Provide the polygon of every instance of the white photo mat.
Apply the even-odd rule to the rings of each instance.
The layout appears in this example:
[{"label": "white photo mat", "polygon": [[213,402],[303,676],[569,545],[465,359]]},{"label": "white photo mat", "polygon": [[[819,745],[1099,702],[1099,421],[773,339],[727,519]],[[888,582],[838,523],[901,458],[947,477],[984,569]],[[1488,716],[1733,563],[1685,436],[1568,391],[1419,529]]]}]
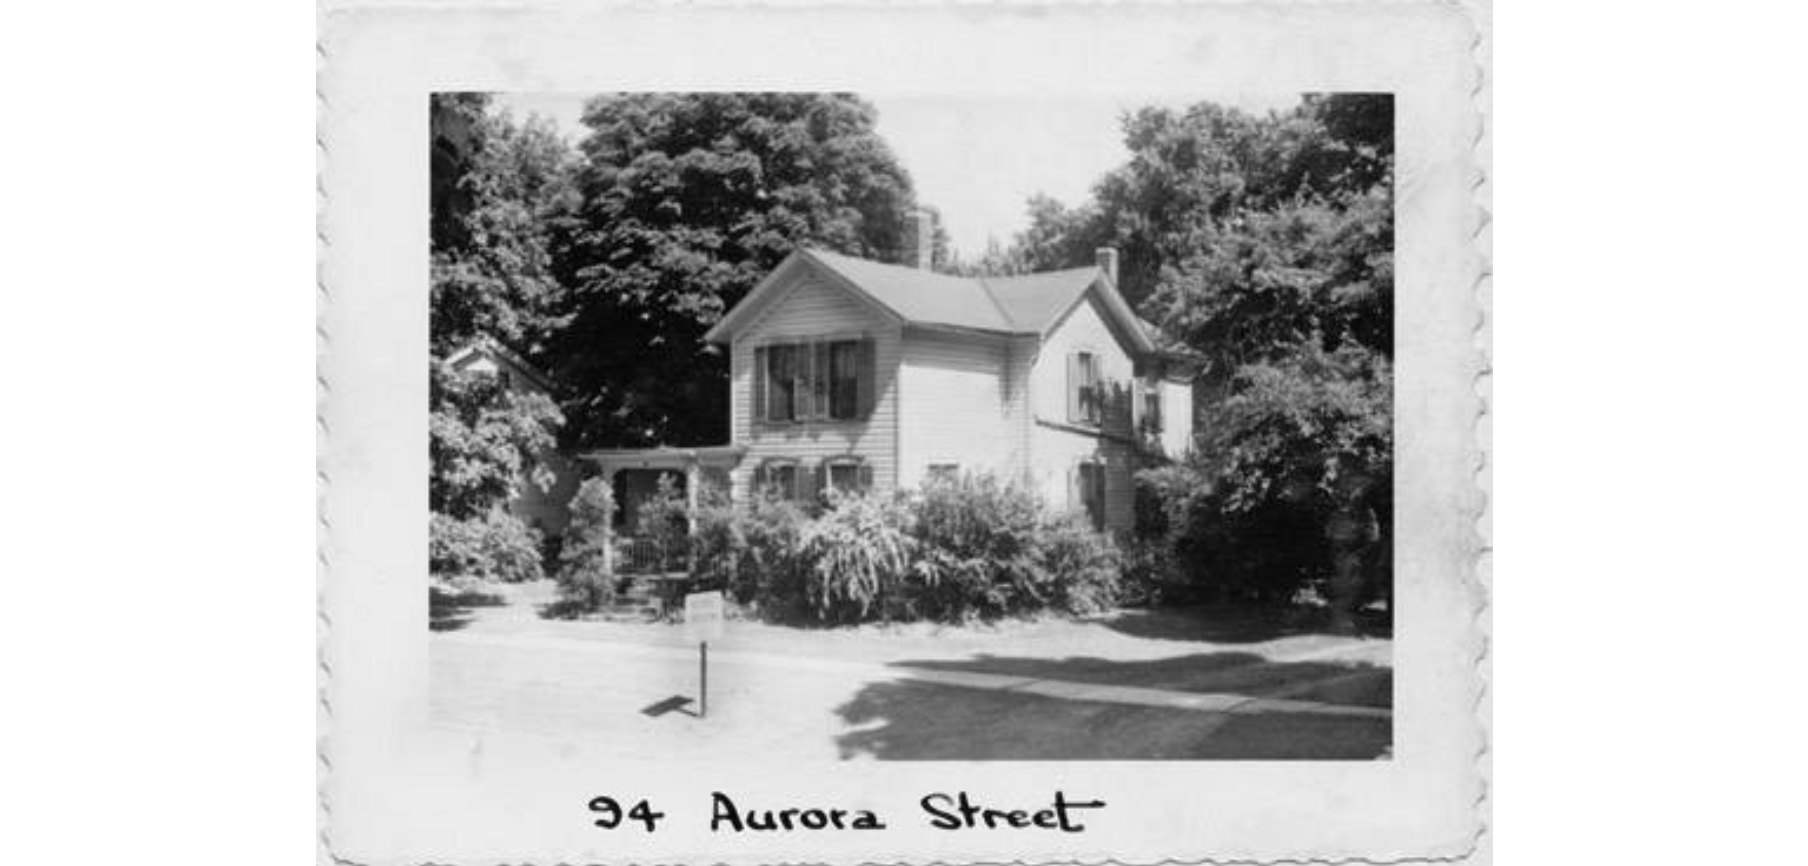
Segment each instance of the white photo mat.
[{"label": "white photo mat", "polygon": [[[1423,862],[1485,857],[1487,757],[1485,535],[1486,10],[1447,2],[1179,5],[1106,4],[873,6],[337,3],[324,7],[320,27],[320,714],[322,857],[358,864],[583,864],[1103,862]],[[647,754],[637,763],[605,758],[578,742],[459,734],[429,725],[427,683],[428,94],[438,91],[583,92],[778,90],[965,96],[1172,95],[1308,91],[1392,92],[1396,108],[1396,487],[1394,744],[1391,759],[1372,762],[1244,761],[834,763],[773,766],[754,753],[737,762],[698,762],[680,754]],[[938,790],[1019,807],[1045,803],[1056,790],[1109,805],[1086,815],[1086,832],[934,830],[922,818],[917,799]],[[707,828],[712,790],[754,807],[827,806],[876,811],[889,825],[883,832],[713,833]],[[670,815],[657,833],[594,828],[585,804],[601,795],[652,801]]]}]

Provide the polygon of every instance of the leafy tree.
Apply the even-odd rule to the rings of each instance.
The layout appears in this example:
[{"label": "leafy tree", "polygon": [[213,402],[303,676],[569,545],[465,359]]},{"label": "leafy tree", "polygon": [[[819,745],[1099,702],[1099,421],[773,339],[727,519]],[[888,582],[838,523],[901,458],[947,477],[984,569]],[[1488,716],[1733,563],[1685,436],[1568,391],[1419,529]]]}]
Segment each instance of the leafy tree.
[{"label": "leafy tree", "polygon": [[524,482],[547,488],[553,483],[552,473],[533,456],[554,448],[560,417],[557,406],[543,394],[506,391],[494,376],[457,372],[437,359],[430,370],[430,466],[429,505],[432,511],[460,519],[479,517],[509,500]]},{"label": "leafy tree", "polygon": [[1295,110],[1259,116],[1205,102],[1177,111],[1146,107],[1121,119],[1130,159],[1098,180],[1091,200],[1071,209],[1044,197],[1030,200],[1030,224],[1003,259],[1005,266],[1034,270],[1085,265],[1100,245],[1119,248],[1121,291],[1178,346],[1206,358],[1207,379],[1200,383],[1204,440],[1193,463],[1151,473],[1146,480],[1164,506],[1156,525],[1195,578],[1236,594],[1283,601],[1307,583],[1326,587],[1347,609],[1351,569],[1376,575],[1385,564],[1374,552],[1390,544],[1392,351],[1393,345],[1392,102],[1385,94],[1308,95]]},{"label": "leafy tree", "polygon": [[482,94],[436,94],[432,101],[436,143],[432,187],[431,343],[435,354],[442,357],[479,337],[493,338],[531,357],[541,353],[550,334],[563,324],[553,313],[564,292],[553,271],[552,232],[562,213],[573,206],[575,194],[570,180],[574,157],[549,120],[536,116],[519,125],[508,116],[490,111]]},{"label": "leafy tree", "polygon": [[1189,348],[1213,361],[1212,369],[1227,377],[1248,364],[1296,355],[1309,340],[1328,350],[1349,342],[1392,356],[1392,197],[1382,188],[1306,201],[1290,202],[1240,215],[1216,229],[1212,243],[1190,251],[1166,269],[1142,310]]},{"label": "leafy tree", "polygon": [[561,278],[572,290],[561,310],[570,320],[554,345],[557,376],[571,387],[569,442],[580,447],[709,443],[727,439],[727,359],[700,340],[705,331],[799,244],[813,244],[856,256],[902,262],[910,257],[909,215],[915,204],[909,178],[875,130],[876,112],[867,102],[847,94],[723,93],[719,94],[629,94],[596,97],[586,106],[578,187],[582,202],[561,230]]},{"label": "leafy tree", "polygon": [[507,501],[526,484],[551,485],[551,474],[535,457],[554,447],[562,416],[557,406],[544,395],[508,391],[495,377],[456,371],[446,361],[451,353],[477,340],[495,340],[525,352],[534,352],[558,323],[550,312],[561,291],[552,273],[547,222],[565,194],[568,159],[561,141],[542,120],[519,126],[506,116],[492,113],[482,95],[452,94],[432,97],[429,123],[432,130],[429,418],[431,565],[436,575],[525,579],[540,576],[536,534],[507,510]]}]

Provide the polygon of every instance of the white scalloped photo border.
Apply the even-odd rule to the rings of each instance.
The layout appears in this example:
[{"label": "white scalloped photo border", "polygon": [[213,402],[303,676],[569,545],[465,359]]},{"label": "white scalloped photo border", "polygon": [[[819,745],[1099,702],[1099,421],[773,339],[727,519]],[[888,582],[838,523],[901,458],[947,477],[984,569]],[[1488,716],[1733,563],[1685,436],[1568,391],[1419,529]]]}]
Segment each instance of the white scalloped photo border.
[{"label": "white scalloped photo border", "polygon": [[[1255,858],[1178,857],[1146,862],[1150,864],[1379,864],[1485,862],[1490,860],[1491,809],[1492,541],[1492,223],[1491,6],[1486,0],[1431,0],[1459,10],[1474,35],[1469,49],[1473,65],[1470,184],[1473,208],[1469,262],[1476,313],[1471,343],[1475,362],[1473,434],[1473,560],[1465,580],[1474,586],[1472,681],[1474,718],[1481,737],[1474,758],[1477,780],[1473,804],[1477,824],[1468,845],[1461,852],[1378,858],[1359,856]],[[334,839],[334,672],[336,664],[334,629],[335,579],[346,579],[335,567],[335,484],[334,457],[345,445],[336,435],[336,381],[347,374],[335,365],[334,307],[337,300],[335,234],[339,227],[333,213],[335,126],[349,119],[336,113],[327,73],[336,60],[328,36],[333,16],[351,10],[389,10],[406,15],[433,14],[447,9],[486,10],[500,13],[565,9],[571,4],[514,0],[451,0],[437,3],[412,0],[334,0],[321,4],[317,42],[317,267],[316,286],[317,594],[316,749],[318,853],[322,862],[365,865],[340,853]],[[674,8],[695,6],[796,8],[811,7],[857,8],[870,6],[1052,7],[1151,4],[1001,2],[957,3],[917,2],[904,4],[791,2],[631,2],[600,4],[615,8]],[[1422,5],[1403,0],[1344,3],[1271,2],[1214,5],[1254,6],[1275,14],[1298,8]],[[907,861],[966,866],[994,863],[1032,866],[1032,861],[935,859]],[[1064,862],[1120,864],[1116,858],[1078,861],[1033,861],[1033,866]],[[549,861],[509,860],[522,864]]]}]

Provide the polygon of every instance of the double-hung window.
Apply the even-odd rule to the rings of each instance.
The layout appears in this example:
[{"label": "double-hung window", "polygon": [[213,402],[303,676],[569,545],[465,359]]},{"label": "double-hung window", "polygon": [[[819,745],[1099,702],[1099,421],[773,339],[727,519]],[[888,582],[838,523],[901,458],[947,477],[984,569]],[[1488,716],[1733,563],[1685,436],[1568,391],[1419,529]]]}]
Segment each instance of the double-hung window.
[{"label": "double-hung window", "polygon": [[1098,355],[1089,351],[1080,351],[1069,356],[1069,422],[1100,426],[1104,417],[1105,385],[1101,378]]},{"label": "double-hung window", "polygon": [[796,422],[812,420],[856,420],[863,415],[862,402],[871,398],[862,392],[871,388],[871,341],[855,340],[832,340],[769,345],[756,349],[756,416],[768,422]]},{"label": "double-hung window", "polygon": [[757,486],[771,495],[781,499],[794,501],[800,499],[799,466],[794,460],[773,459],[765,462],[759,468],[756,479]]},{"label": "double-hung window", "polygon": [[836,458],[825,462],[823,469],[827,488],[844,493],[864,493],[871,488],[871,471],[869,465],[857,458]]}]

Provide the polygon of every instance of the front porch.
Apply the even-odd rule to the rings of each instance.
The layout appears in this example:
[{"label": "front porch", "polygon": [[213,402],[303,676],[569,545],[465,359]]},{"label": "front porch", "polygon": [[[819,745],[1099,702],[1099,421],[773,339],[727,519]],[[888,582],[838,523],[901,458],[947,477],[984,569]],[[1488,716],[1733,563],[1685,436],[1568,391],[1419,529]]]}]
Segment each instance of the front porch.
[{"label": "front porch", "polygon": [[583,454],[581,458],[597,466],[597,476],[608,480],[616,503],[604,563],[607,575],[633,580],[624,597],[658,606],[681,593],[690,573],[688,549],[673,539],[691,533],[695,525],[686,525],[681,532],[660,531],[666,528],[647,526],[642,512],[661,494],[661,479],[670,478],[670,489],[684,497],[686,514],[694,514],[706,490],[727,492],[731,473],[746,451],[741,445],[695,448],[604,449]]}]

